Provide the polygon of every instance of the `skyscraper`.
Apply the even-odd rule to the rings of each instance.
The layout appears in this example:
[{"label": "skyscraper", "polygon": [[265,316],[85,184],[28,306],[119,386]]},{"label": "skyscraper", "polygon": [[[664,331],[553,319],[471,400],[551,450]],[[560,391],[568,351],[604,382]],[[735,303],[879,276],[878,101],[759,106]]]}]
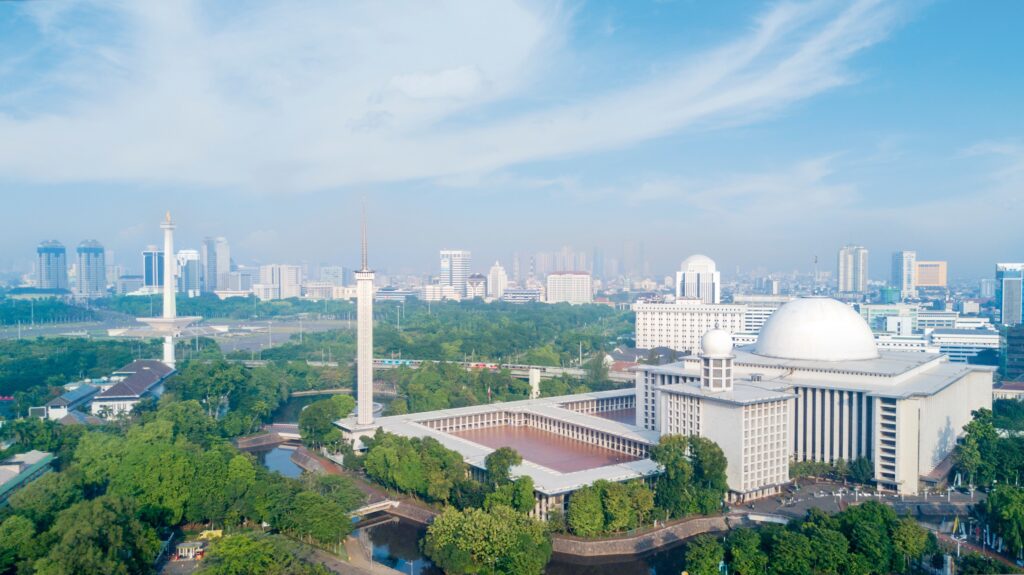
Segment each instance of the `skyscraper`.
[{"label": "skyscraper", "polygon": [[260,285],[269,286],[276,286],[277,297],[281,299],[296,298],[301,296],[302,274],[301,266],[293,265],[272,264],[268,265],[260,266]]},{"label": "skyscraper", "polygon": [[77,280],[77,297],[88,299],[100,298],[106,295],[106,276],[105,251],[102,245],[95,240],[84,240],[77,248],[78,261]]},{"label": "skyscraper", "polygon": [[721,303],[720,284],[720,272],[717,271],[715,262],[707,257],[699,254],[690,256],[683,261],[680,269],[676,274],[676,299],[698,299],[705,303],[712,304]]},{"label": "skyscraper", "polygon": [[199,251],[191,249],[178,250],[177,256],[178,278],[177,290],[189,297],[195,297],[199,295],[201,288],[201,259]]},{"label": "skyscraper", "polygon": [[42,241],[37,248],[38,263],[37,274],[37,287],[41,289],[54,289],[65,290],[69,289],[65,246],[56,240]]},{"label": "skyscraper", "polygon": [[487,285],[488,291],[488,296],[499,300],[503,295],[508,286],[508,277],[505,269],[498,261],[489,269]]},{"label": "skyscraper", "polygon": [[892,265],[891,286],[899,289],[901,298],[906,299],[916,296],[917,278],[916,251],[902,250],[893,253],[892,260]]},{"label": "skyscraper", "polygon": [[154,245],[150,245],[142,252],[143,258],[143,266],[144,286],[148,288],[158,288],[164,286],[164,272],[165,268],[164,259],[164,252]]},{"label": "skyscraper", "polygon": [[848,245],[840,249],[838,253],[838,291],[848,293],[862,293],[867,292],[868,249],[862,246]]},{"label": "skyscraper", "polygon": [[471,252],[464,250],[442,250],[440,253],[440,265],[439,284],[452,286],[460,296],[466,296],[466,282],[468,278],[471,262]]},{"label": "skyscraper", "polygon": [[995,288],[995,299],[1000,323],[1009,326],[1017,325],[1022,323],[1022,310],[1024,306],[1024,263],[998,263],[996,267]]},{"label": "skyscraper", "polygon": [[229,275],[231,271],[231,263],[230,248],[225,237],[207,237],[203,240],[201,259],[202,257],[203,287],[203,292],[213,292],[220,289],[226,289],[229,282]]}]

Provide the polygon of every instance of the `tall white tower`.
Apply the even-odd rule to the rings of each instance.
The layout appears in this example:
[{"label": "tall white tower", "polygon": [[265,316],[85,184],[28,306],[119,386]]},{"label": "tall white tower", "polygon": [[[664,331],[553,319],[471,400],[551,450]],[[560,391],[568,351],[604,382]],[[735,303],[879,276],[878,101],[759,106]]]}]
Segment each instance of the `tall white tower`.
[{"label": "tall white tower", "polygon": [[362,259],[361,269],[355,272],[357,300],[357,426],[369,426],[373,424],[373,304],[374,272],[368,268],[367,253],[366,218],[364,209],[362,224],[361,253]]},{"label": "tall white tower", "polygon": [[160,226],[164,231],[164,258],[163,309],[162,316],[158,318],[139,318],[138,321],[148,324],[158,336],[162,336],[164,340],[162,361],[173,369],[175,366],[175,349],[174,342],[175,338],[183,329],[201,318],[197,317],[177,317],[176,312],[176,259],[169,254],[174,254],[173,247],[173,231],[175,227],[171,219],[170,211],[166,213],[166,217]]},{"label": "tall white tower", "polygon": [[702,365],[701,384],[703,389],[713,392],[731,391],[733,387],[733,343],[731,335],[728,331],[716,328],[707,332],[702,338],[701,345],[701,361]]},{"label": "tall white tower", "polygon": [[690,256],[682,262],[681,268],[676,274],[676,299],[690,298],[698,299],[708,304],[721,304],[720,275],[716,268],[715,262],[706,256],[697,254]]}]

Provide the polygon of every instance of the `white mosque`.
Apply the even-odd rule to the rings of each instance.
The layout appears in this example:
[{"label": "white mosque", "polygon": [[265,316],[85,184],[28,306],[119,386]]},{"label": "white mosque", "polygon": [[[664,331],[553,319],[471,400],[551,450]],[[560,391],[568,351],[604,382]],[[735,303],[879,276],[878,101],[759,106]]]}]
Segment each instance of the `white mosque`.
[{"label": "white mosque", "polygon": [[868,325],[851,307],[829,298],[807,297],[783,305],[767,321],[756,344],[734,349],[729,333],[715,329],[703,337],[702,353],[665,366],[643,366],[636,375],[636,425],[650,431],[702,435],[720,444],[728,460],[728,480],[735,499],[755,498],[775,492],[788,479],[788,462],[809,460],[829,462],[863,457],[873,462],[878,487],[912,495],[918,492],[922,482],[942,480],[948,471],[949,457],[963,426],[971,420],[971,410],[991,407],[993,368],[950,363],[945,355],[878,350]]}]

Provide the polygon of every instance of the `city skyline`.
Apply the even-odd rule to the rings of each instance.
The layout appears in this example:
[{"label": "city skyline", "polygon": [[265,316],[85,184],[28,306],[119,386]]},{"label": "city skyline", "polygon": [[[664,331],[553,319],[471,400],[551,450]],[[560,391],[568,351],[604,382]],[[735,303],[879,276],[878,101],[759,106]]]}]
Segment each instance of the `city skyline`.
[{"label": "city skyline", "polygon": [[[949,260],[951,277],[988,277],[995,261],[1018,261],[1024,232],[1017,223],[1024,161],[1024,119],[1014,112],[1023,95],[1019,63],[991,57],[1015,47],[1014,26],[1024,7],[1010,2],[980,9],[960,3],[860,3],[787,3],[737,11],[726,4],[656,3],[623,8],[597,1],[570,7],[502,3],[483,13],[470,4],[423,15],[422,29],[394,16],[417,8],[311,5],[300,11],[260,4],[240,28],[223,10],[200,3],[74,6],[57,3],[5,3],[0,22],[17,55],[0,59],[0,183],[8,196],[47,202],[46,219],[38,218],[33,200],[7,202],[10,224],[0,231],[0,269],[24,264],[36,243],[53,235],[69,246],[93,236],[120,255],[158,241],[144,223],[149,214],[171,208],[190,224],[181,243],[195,248],[207,234],[231,238],[233,250],[264,261],[357,262],[354,208],[363,195],[382,224],[374,240],[381,268],[429,269],[444,245],[472,250],[480,263],[568,244],[612,253],[633,235],[637,217],[652,238],[645,251],[653,269],[672,270],[686,254],[706,253],[727,273],[740,268],[810,269],[813,256],[826,262],[842,244],[863,245],[876,255],[912,248],[924,259]],[[351,20],[378,37],[394,34],[397,42],[355,66],[347,56],[364,44],[348,32],[316,23]],[[941,223],[953,216],[986,228],[986,234],[955,233]],[[871,278],[887,278],[886,256],[871,259]],[[973,37],[975,42],[946,42],[951,35]],[[465,26],[430,26],[440,20],[464,22]]]}]

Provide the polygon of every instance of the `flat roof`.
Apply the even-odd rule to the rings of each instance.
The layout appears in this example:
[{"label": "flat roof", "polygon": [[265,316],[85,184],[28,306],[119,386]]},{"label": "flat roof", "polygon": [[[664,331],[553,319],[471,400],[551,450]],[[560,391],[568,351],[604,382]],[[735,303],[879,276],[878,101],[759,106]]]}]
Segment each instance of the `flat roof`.
[{"label": "flat roof", "polygon": [[[485,468],[484,459],[496,449],[447,432],[439,431],[427,426],[427,422],[448,417],[497,412],[528,412],[581,426],[650,445],[658,443],[659,433],[615,420],[569,410],[559,405],[591,399],[595,400],[635,395],[634,388],[498,403],[377,418],[373,428],[380,428],[387,432],[406,437],[433,438],[447,448],[458,452],[468,464],[481,469]],[[572,471],[559,471],[524,456],[524,462],[511,470],[513,476],[529,475],[533,480],[536,491],[549,495],[568,493],[599,480],[618,482],[645,477],[659,473],[659,466],[649,459],[613,462],[609,464]],[[358,429],[354,416],[336,421],[335,425],[347,429]]]},{"label": "flat roof", "polygon": [[795,394],[783,391],[790,386],[776,379],[754,382],[744,379],[736,379],[732,390],[724,391],[714,391],[706,389],[698,382],[692,382],[659,386],[656,388],[664,392],[696,396],[713,401],[743,405],[752,405],[760,403],[779,401],[795,398]]},{"label": "flat roof", "polygon": [[549,468],[560,473],[569,473],[626,462],[635,461],[639,458],[543,430],[527,426],[517,426],[501,425],[497,426],[452,432],[454,436],[495,449],[503,447],[510,447],[518,452],[524,459]]}]

